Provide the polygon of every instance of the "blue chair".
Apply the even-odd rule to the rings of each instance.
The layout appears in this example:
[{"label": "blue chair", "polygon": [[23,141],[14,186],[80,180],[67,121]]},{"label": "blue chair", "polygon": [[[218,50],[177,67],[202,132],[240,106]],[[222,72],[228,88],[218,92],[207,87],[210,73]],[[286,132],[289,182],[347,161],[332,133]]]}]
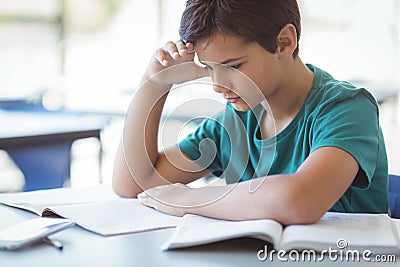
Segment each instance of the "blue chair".
[{"label": "blue chair", "polygon": [[391,174],[389,174],[388,185],[388,195],[389,211],[389,215],[393,218],[400,218],[400,176]]}]

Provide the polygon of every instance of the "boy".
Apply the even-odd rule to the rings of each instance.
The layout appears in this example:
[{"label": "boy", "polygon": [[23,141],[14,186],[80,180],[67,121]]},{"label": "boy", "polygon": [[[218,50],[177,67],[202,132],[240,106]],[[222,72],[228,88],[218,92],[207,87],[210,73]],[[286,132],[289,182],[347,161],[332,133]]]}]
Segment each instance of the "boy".
[{"label": "boy", "polygon": [[[181,20],[180,31],[181,41],[170,42],[155,52],[143,77],[141,88],[135,96],[128,111],[122,140],[116,156],[113,178],[113,188],[117,194],[127,197],[138,197],[142,203],[167,213],[180,216],[191,213],[212,217],[233,220],[270,218],[285,224],[300,224],[316,222],[326,211],[387,213],[387,161],[383,137],[379,124],[377,103],[365,89],[357,88],[347,82],[338,81],[324,71],[312,65],[304,65],[299,57],[300,17],[297,0],[188,0]],[[157,152],[158,125],[165,100],[172,85],[210,75],[216,92],[222,94],[228,102],[225,110],[214,118],[206,119],[197,130],[176,146]],[[200,188],[190,188],[184,185],[212,172],[225,177],[228,185]],[[194,51],[205,67],[194,64]],[[242,136],[243,130],[246,137],[239,140],[234,136]],[[249,82],[242,78],[248,76]]]}]

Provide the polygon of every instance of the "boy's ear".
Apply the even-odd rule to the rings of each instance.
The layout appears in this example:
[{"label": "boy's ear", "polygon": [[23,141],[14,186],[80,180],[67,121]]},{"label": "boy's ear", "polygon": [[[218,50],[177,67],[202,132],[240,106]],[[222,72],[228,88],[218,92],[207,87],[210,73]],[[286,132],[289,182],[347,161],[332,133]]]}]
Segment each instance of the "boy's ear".
[{"label": "boy's ear", "polygon": [[293,53],[295,50],[297,46],[297,33],[296,29],[293,24],[286,24],[281,30],[277,37],[277,51],[276,51],[279,57],[282,58],[292,57]]}]

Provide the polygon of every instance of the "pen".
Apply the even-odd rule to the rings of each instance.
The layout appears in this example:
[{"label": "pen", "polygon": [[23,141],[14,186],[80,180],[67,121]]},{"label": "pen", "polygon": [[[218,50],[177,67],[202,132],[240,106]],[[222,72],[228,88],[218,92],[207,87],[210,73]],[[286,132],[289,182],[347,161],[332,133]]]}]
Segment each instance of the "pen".
[{"label": "pen", "polygon": [[61,251],[63,249],[63,245],[60,241],[49,239],[51,238],[46,237],[42,239],[43,241],[44,242],[49,245],[55,248],[56,248]]}]

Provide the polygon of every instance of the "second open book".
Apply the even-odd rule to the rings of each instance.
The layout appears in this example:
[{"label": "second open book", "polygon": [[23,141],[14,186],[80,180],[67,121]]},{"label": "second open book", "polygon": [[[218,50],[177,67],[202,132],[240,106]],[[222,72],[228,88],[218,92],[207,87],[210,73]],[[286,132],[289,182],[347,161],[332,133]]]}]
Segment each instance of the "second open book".
[{"label": "second open book", "polygon": [[140,204],[137,199],[130,199],[117,197],[109,186],[100,186],[93,188],[65,188],[16,193],[0,194],[0,203],[10,206],[30,211],[40,216],[53,215],[55,214],[73,221],[80,226],[95,233],[105,236],[140,232],[175,227],[182,218],[165,214],[153,209]]},{"label": "second open book", "polygon": [[307,249],[318,251],[328,250],[330,248],[334,250],[347,249],[355,249],[364,250],[368,249],[375,253],[399,252],[399,238],[396,226],[393,220],[385,214],[359,214],[339,213],[327,212],[316,224],[302,225],[293,225],[284,227],[279,223],[273,220],[266,219],[262,220],[230,221],[214,219],[190,214],[184,216],[182,221],[168,241],[164,245],[163,249],[170,249],[194,246],[230,239],[241,237],[252,237],[264,240],[274,245],[276,250]]}]

